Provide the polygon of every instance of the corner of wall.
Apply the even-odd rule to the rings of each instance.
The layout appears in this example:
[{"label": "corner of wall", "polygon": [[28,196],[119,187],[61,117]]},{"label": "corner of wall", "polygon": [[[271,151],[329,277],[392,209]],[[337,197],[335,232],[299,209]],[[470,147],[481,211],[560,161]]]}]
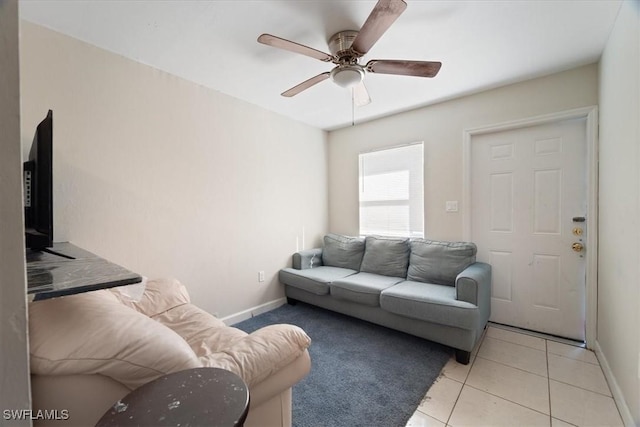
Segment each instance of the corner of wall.
[{"label": "corner of wall", "polygon": [[[2,259],[0,265],[0,340],[2,344],[0,362],[0,404],[3,409],[25,410],[31,407],[29,368],[25,264],[22,201],[22,152],[20,140],[19,34],[18,2],[14,0],[0,2],[0,78],[0,130],[0,146],[2,150],[0,157],[0,234],[0,255]],[[30,420],[14,420],[16,425],[31,425]]]}]

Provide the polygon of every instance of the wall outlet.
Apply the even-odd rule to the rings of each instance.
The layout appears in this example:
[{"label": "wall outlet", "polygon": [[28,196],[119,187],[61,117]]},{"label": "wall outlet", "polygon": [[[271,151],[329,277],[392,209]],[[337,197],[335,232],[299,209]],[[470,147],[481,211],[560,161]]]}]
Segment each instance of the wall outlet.
[{"label": "wall outlet", "polygon": [[260,282],[264,282],[265,280],[265,275],[264,271],[259,271],[258,274],[258,281]]}]

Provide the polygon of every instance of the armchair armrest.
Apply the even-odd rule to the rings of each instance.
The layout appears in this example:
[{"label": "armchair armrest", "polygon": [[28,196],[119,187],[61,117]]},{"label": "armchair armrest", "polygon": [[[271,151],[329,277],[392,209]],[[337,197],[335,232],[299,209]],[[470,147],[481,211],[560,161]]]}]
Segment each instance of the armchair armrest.
[{"label": "armchair armrest", "polygon": [[292,268],[300,270],[307,269],[318,267],[323,265],[322,260],[322,248],[315,248],[296,252],[293,256]]},{"label": "armchair armrest", "polygon": [[311,343],[311,339],[302,329],[296,326],[287,324],[277,324],[266,326],[253,332],[238,340],[231,345],[217,352],[211,352],[199,358],[204,367],[215,367],[226,369],[239,375],[250,387],[259,383],[288,365],[305,352]]},{"label": "armchair armrest", "polygon": [[470,265],[457,276],[455,284],[456,290],[456,300],[465,301],[473,304],[481,308],[486,307],[490,307],[491,281],[491,265],[481,262],[477,262]]}]

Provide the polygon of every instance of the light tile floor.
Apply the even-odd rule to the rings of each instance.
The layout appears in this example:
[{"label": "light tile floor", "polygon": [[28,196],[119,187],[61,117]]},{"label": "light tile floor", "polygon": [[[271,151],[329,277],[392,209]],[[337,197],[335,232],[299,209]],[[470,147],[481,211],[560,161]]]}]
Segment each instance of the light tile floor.
[{"label": "light tile floor", "polygon": [[444,368],[440,376],[429,390],[423,401],[408,423],[406,427],[483,426],[542,426],[553,427],[576,426],[624,426],[595,353],[586,349],[527,334],[500,328],[494,325],[488,327],[477,348],[472,352],[471,361],[468,365],[458,364],[453,357]]}]

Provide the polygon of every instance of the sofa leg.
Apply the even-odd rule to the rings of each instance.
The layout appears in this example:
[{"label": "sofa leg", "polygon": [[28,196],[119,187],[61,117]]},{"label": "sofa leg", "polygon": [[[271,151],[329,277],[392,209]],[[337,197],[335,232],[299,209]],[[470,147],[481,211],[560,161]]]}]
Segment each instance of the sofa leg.
[{"label": "sofa leg", "polygon": [[464,351],[459,349],[455,349],[456,359],[457,362],[461,364],[465,365],[469,364],[470,360],[470,355],[472,354],[468,351]]},{"label": "sofa leg", "polygon": [[298,301],[292,298],[288,297],[287,298],[287,303],[290,305],[296,305]]}]

